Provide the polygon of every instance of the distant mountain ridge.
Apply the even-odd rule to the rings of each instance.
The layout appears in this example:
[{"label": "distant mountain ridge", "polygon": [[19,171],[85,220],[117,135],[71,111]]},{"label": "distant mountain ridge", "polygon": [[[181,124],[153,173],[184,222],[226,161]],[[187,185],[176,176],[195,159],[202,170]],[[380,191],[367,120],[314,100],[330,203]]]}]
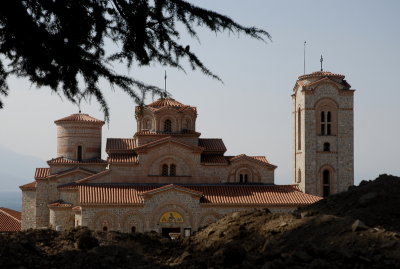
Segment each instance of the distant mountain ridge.
[{"label": "distant mountain ridge", "polygon": [[45,161],[39,158],[33,156],[29,156],[17,153],[3,146],[0,146],[0,206],[10,208],[16,210],[21,210],[21,193],[19,186],[30,182],[34,180],[35,167],[42,167],[46,165]]}]

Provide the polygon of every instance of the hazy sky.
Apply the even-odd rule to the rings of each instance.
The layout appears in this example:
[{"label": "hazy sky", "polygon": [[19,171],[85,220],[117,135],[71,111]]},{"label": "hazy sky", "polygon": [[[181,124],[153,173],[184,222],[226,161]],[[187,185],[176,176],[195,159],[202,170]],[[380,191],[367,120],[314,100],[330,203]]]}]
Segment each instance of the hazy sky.
[{"label": "hazy sky", "polygon": [[[245,154],[252,155],[266,155],[270,162],[278,166],[276,173],[276,184],[291,183],[292,148],[291,111],[291,93],[297,77],[303,74],[303,42],[307,40],[306,73],[318,71],[320,54],[324,57],[324,70],[344,74],[355,91],[355,181],[374,178],[381,173],[390,173],[400,175],[400,105],[400,85],[398,81],[400,74],[400,1],[264,1],[203,0],[198,2],[203,7],[220,12],[247,26],[256,26],[267,30],[272,36],[273,42],[264,43],[248,38],[243,35],[225,34],[218,35],[200,30],[201,44],[194,40],[186,40],[192,49],[206,65],[223,79],[224,84],[204,76],[199,72],[192,72],[189,67],[186,74],[166,67],[168,75],[168,89],[175,99],[185,104],[197,106],[198,110],[197,131],[202,132],[202,137],[223,138],[228,150],[227,155]],[[10,96],[4,99],[5,107],[0,113],[0,145],[21,154],[35,156],[43,159],[43,167],[48,166],[44,161],[56,157],[56,133],[55,120],[78,111],[75,106],[53,94],[47,88],[37,89],[26,80],[13,78],[9,82],[11,89]],[[134,103],[123,93],[117,90],[113,92],[105,82],[103,88],[111,109],[111,121],[109,127],[103,126],[103,148],[107,137],[132,137],[136,130],[134,115]],[[163,87],[164,68],[156,66],[149,68],[133,68],[126,73],[142,81]],[[81,107],[84,112],[98,118],[104,118],[98,104],[94,101]]]}]

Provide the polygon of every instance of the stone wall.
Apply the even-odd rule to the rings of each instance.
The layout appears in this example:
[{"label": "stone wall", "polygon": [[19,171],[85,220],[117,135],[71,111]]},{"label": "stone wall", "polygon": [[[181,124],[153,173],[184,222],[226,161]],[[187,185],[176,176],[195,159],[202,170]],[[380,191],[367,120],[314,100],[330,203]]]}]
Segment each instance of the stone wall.
[{"label": "stone wall", "polygon": [[[338,89],[336,85],[328,81],[317,85],[310,89],[305,90],[300,85],[297,89],[292,98],[293,104],[293,146],[294,160],[292,173],[294,180],[304,192],[320,196],[323,194],[322,172],[325,168],[330,171],[330,193],[334,193],[346,190],[350,186],[354,184],[354,169],[353,165],[354,161],[353,120],[353,91]],[[319,120],[320,113],[317,106],[322,100],[326,100],[335,106],[332,111],[332,135],[320,135],[319,132],[320,125]],[[299,107],[301,111],[301,149],[296,148],[299,140],[297,121]],[[330,143],[330,151],[325,153],[323,147],[324,143]],[[303,79],[306,84],[317,79]]]},{"label": "stone wall", "polygon": [[36,226],[36,190],[23,190],[22,193],[22,202],[21,223],[21,229],[24,230],[31,228],[35,228]]}]

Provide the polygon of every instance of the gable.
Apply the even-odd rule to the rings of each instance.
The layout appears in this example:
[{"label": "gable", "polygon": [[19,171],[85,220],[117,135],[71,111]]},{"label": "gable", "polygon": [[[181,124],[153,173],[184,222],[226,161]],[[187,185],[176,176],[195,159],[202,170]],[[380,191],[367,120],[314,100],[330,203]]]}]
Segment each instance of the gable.
[{"label": "gable", "polygon": [[[187,151],[188,152],[197,153],[201,153],[203,150],[203,148],[196,146],[188,144],[186,144],[173,138],[169,136],[143,145],[135,149],[138,154],[142,153],[146,153],[150,151],[158,148],[158,149],[167,147],[171,148],[172,147],[179,148]],[[173,150],[169,150],[170,152]]]},{"label": "gable", "polygon": [[50,176],[49,179],[56,179],[58,183],[63,184],[73,182],[77,180],[81,179],[94,174],[93,172],[79,168],[77,168],[75,169],[66,171]]},{"label": "gable", "polygon": [[248,156],[244,154],[242,154],[237,156],[231,157],[229,159],[230,163],[233,164],[250,162],[250,163],[265,167],[269,168],[269,169],[273,170],[277,168],[278,167],[274,165],[269,163],[265,156]]}]

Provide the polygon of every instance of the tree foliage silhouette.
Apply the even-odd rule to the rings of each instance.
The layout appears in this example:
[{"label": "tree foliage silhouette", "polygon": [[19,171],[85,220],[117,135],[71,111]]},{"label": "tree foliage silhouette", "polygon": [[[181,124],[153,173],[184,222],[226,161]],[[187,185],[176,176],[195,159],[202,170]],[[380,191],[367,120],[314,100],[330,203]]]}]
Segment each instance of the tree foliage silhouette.
[{"label": "tree foliage silhouette", "polygon": [[[227,31],[235,33],[242,33],[256,39],[263,40],[270,39],[270,35],[262,29],[242,26],[228,17],[196,6],[183,0],[8,0],[0,2],[0,96],[6,96],[9,91],[6,78],[10,75],[28,78],[32,84],[38,87],[48,86],[55,92],[74,103],[80,102],[81,98],[95,97],[100,104],[106,120],[109,120],[109,108],[99,85],[99,79],[103,78],[109,82],[111,86],[122,89],[139,104],[142,104],[145,93],[162,94],[162,89],[115,72],[112,63],[123,63],[129,67],[133,65],[146,66],[155,63],[184,70],[180,60],[186,59],[192,69],[199,69],[206,75],[218,80],[221,79],[205,66],[188,45],[179,43],[181,34],[177,29],[181,24],[192,38],[198,39],[196,27],[204,27],[216,33]],[[119,50],[107,54],[105,42],[113,41]],[[4,105],[0,99],[0,109]]]}]

